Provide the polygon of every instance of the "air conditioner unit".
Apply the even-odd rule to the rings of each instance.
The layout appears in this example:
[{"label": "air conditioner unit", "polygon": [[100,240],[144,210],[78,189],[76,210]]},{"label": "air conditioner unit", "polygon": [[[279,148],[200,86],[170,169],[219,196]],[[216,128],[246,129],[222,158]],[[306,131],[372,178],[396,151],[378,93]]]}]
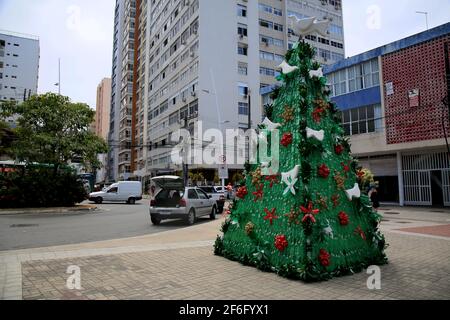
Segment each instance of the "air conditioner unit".
[{"label": "air conditioner unit", "polygon": [[195,56],[195,52],[193,51],[190,52],[190,57],[194,57]]},{"label": "air conditioner unit", "polygon": [[184,41],[181,41],[181,45],[186,45],[187,41],[186,43],[186,40],[182,40]]},{"label": "air conditioner unit", "polygon": [[244,36],[241,34],[239,36],[240,39],[243,39]]},{"label": "air conditioner unit", "polygon": [[196,95],[197,95],[195,91],[192,91],[191,94],[192,97],[196,97]]},{"label": "air conditioner unit", "polygon": [[186,102],[187,100],[186,96],[185,98],[184,96],[182,99],[183,102]]},{"label": "air conditioner unit", "polygon": [[190,0],[185,0],[185,6],[188,6],[190,4]]}]

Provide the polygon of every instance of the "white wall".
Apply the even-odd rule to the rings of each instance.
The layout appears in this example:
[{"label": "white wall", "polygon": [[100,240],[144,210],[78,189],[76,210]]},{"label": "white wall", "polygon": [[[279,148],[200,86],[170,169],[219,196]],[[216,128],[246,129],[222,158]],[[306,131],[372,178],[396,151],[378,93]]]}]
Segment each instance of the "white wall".
[{"label": "white wall", "polygon": [[[3,79],[0,79],[2,86],[0,89],[0,99],[7,100],[13,98],[17,101],[23,101],[24,95],[24,90],[31,90],[31,95],[36,94],[38,87],[39,59],[40,52],[39,45],[39,40],[35,39],[31,39],[5,34],[0,34],[0,39],[5,41],[4,57],[0,57],[0,61],[3,61],[4,67],[0,69],[0,73],[3,73]],[[14,53],[18,55],[18,57],[14,57]],[[16,89],[11,89],[11,87],[16,87]],[[12,78],[13,76],[17,77],[16,79]],[[17,65],[17,67],[12,66]]]}]

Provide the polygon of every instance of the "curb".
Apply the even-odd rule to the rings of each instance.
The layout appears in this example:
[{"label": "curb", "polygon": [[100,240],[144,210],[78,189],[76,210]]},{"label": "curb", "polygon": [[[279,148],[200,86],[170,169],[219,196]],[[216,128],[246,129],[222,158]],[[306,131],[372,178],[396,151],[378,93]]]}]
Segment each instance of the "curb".
[{"label": "curb", "polygon": [[84,213],[93,212],[98,210],[97,206],[89,205],[81,205],[79,206],[63,208],[30,208],[20,209],[0,210],[0,216],[5,215],[16,215],[37,214],[50,214],[73,213],[77,213],[75,212]]}]

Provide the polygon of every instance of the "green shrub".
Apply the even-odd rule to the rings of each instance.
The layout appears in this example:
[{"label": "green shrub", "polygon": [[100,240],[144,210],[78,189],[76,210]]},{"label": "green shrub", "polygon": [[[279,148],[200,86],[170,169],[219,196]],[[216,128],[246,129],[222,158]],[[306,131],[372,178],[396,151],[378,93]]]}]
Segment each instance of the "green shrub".
[{"label": "green shrub", "polygon": [[0,173],[0,208],[6,208],[63,207],[72,206],[85,200],[87,195],[82,182],[73,172],[65,170],[61,170],[56,173],[50,168],[28,168],[26,169],[19,169],[15,172],[4,173]]}]

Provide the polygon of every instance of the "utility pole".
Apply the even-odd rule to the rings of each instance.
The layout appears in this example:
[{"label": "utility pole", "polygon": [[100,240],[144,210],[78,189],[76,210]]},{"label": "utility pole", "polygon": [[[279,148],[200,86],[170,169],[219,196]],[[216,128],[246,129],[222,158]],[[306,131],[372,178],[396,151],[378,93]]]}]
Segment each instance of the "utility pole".
[{"label": "utility pole", "polygon": [[[248,130],[251,130],[252,121],[251,104],[251,91],[252,90],[248,89]],[[250,138],[248,138],[249,140],[247,154],[247,159],[249,163],[250,161]]]},{"label": "utility pole", "polygon": [[53,85],[58,86],[58,94],[61,95],[61,60],[59,57],[58,62],[58,82]]}]

